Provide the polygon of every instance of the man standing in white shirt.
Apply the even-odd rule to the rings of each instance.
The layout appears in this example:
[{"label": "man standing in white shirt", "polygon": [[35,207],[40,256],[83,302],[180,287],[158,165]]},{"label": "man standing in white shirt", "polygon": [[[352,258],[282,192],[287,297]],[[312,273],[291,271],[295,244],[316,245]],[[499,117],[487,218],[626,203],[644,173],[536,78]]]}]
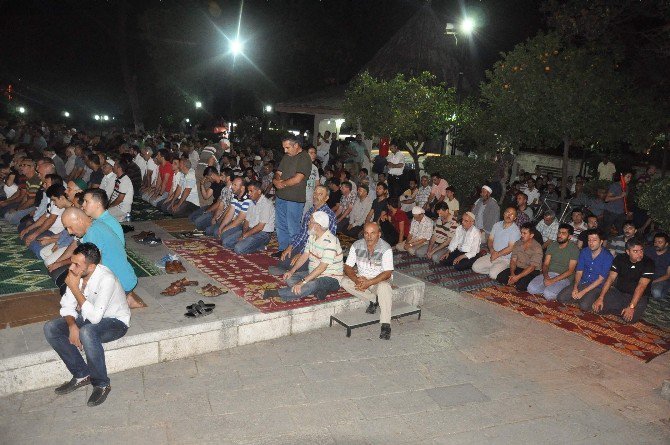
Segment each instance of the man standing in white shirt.
[{"label": "man standing in white shirt", "polygon": [[616,171],[616,166],[606,157],[598,164],[597,169],[599,180],[612,181],[614,174]]},{"label": "man standing in white shirt", "polygon": [[129,164],[123,161],[117,161],[114,168],[117,178],[115,182],[114,190],[110,196],[108,212],[119,222],[124,221],[125,217],[130,213],[134,195],[134,190],[130,178],[125,174]]},{"label": "man standing in white shirt", "polygon": [[475,215],[471,212],[466,212],[463,216],[461,226],[458,227],[454,236],[448,248],[448,252],[444,254],[442,258],[446,266],[452,266],[459,271],[470,269],[480,253],[481,235],[480,230],[475,227]]},{"label": "man standing in white shirt", "polygon": [[394,197],[399,197],[402,192],[401,188],[402,186],[401,181],[405,163],[405,157],[403,153],[399,151],[396,141],[391,141],[389,148],[390,152],[387,157],[389,192],[389,196]]},{"label": "man standing in white shirt", "polygon": [[[72,375],[72,379],[55,389],[56,394],[63,395],[89,384],[94,386],[87,403],[88,406],[96,406],[104,402],[111,389],[110,380],[107,374],[104,351],[102,344],[116,340],[126,335],[130,322],[130,311],[122,285],[111,271],[100,263],[102,254],[93,243],[83,243],[76,248],[71,259],[72,261],[65,281],[67,288],[61,300],[60,318],[47,322],[44,327],[45,339],[58,354]],[[85,362],[79,351],[83,349],[86,357]]]}]

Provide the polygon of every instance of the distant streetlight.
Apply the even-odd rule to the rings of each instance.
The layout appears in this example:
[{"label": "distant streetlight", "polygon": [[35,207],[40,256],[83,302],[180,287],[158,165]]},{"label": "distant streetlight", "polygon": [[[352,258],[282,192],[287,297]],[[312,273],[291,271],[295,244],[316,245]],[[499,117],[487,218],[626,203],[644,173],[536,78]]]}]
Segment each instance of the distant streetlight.
[{"label": "distant streetlight", "polygon": [[107,115],[105,115],[101,118],[106,121],[110,120],[109,119],[109,116]]},{"label": "distant streetlight", "polygon": [[202,108],[203,105],[201,101],[196,101],[195,104],[195,108],[198,109]]},{"label": "distant streetlight", "polygon": [[97,122],[98,121],[102,118],[100,116],[96,114],[95,116],[94,114],[94,118]]},{"label": "distant streetlight", "polygon": [[21,106],[22,107],[18,107],[17,110],[19,113],[24,114],[26,113],[26,109],[25,108]]},{"label": "distant streetlight", "polygon": [[273,109],[272,105],[266,105],[265,108],[265,112],[267,113],[271,113]]},{"label": "distant streetlight", "polygon": [[467,17],[462,20],[461,25],[461,30],[464,34],[468,35],[472,33],[473,32],[475,27],[475,23],[473,19]]},{"label": "distant streetlight", "polygon": [[64,111],[63,114],[64,117],[68,118],[70,117],[70,113],[68,111]]},{"label": "distant streetlight", "polygon": [[188,123],[190,123],[190,119],[189,118],[185,118],[185,122]]},{"label": "distant streetlight", "polygon": [[243,49],[243,43],[237,38],[230,42],[230,50],[234,57],[242,53]]}]

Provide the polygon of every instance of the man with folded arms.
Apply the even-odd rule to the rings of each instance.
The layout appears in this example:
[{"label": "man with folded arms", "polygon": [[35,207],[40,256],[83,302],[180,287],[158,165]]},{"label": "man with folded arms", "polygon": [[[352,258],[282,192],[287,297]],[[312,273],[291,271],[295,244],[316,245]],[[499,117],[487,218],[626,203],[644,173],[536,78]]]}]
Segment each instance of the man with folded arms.
[{"label": "man with folded arms", "polygon": [[[343,277],[343,253],[338,239],[330,230],[333,218],[322,211],[312,213],[309,222],[309,236],[305,249],[291,268],[283,276],[288,286],[275,290],[266,290],[263,298],[279,297],[286,302],[312,295],[321,300],[325,299],[328,293],[337,291],[340,287],[340,283]],[[303,265],[308,262],[308,267],[307,271],[300,271]]]},{"label": "man with folded arms", "polygon": [[626,242],[626,253],[619,255],[613,260],[608,277],[592,307],[593,311],[597,313],[620,315],[625,322],[636,323],[642,316],[646,308],[651,289],[650,284],[654,276],[654,262],[644,255],[644,247],[639,239],[633,238]]},{"label": "man with folded arms", "polygon": [[366,223],[363,228],[363,238],[354,242],[351,247],[344,268],[345,276],[342,281],[342,287],[353,295],[371,302],[366,312],[373,314],[376,310],[375,300],[381,309],[380,319],[381,325],[380,339],[390,340],[391,328],[392,293],[391,282],[393,268],[393,258],[392,247],[381,238],[381,230],[377,223]]},{"label": "man with folded arms", "polygon": [[534,278],[528,285],[528,292],[532,294],[541,294],[546,300],[555,300],[560,291],[569,286],[574,278],[575,271],[580,253],[579,249],[571,240],[574,234],[574,228],[571,224],[561,223],[557,235],[557,240],[551,243],[547,249],[544,259],[542,269],[542,274]]},{"label": "man with folded arms", "polygon": [[505,210],[503,216],[503,220],[495,223],[488,238],[488,245],[489,253],[477,259],[472,266],[473,272],[480,274],[488,274],[491,279],[496,279],[499,273],[509,266],[512,251],[516,242],[520,239],[521,235],[518,226],[514,223],[517,216],[517,209],[510,207]]},{"label": "man with folded arms", "polygon": [[518,291],[525,291],[531,280],[541,273],[540,271],[543,255],[542,246],[534,239],[533,227],[531,223],[527,223],[521,226],[520,233],[521,238],[516,242],[512,251],[509,267],[498,274],[496,279],[499,283],[515,287]]},{"label": "man with folded arms", "polygon": [[560,291],[556,299],[564,304],[573,303],[577,303],[580,307],[582,311],[590,311],[594,302],[597,298],[611,268],[613,257],[609,251],[603,248],[603,235],[596,229],[590,229],[582,233],[586,237],[588,246],[582,249],[577,262],[575,278],[573,286],[569,286]]},{"label": "man with folded arms", "polygon": [[[100,263],[102,254],[93,243],[83,243],[74,251],[71,264],[65,280],[67,288],[61,300],[60,318],[47,322],[44,327],[46,340],[61,358],[74,378],[56,388],[55,392],[60,395],[66,394],[89,384],[94,385],[87,406],[97,406],[104,402],[111,389],[110,380],[107,374],[104,351],[102,344],[116,340],[124,336],[128,329],[130,321],[130,312],[122,285],[111,271]],[[86,357],[85,362],[79,352],[82,348]]]}]

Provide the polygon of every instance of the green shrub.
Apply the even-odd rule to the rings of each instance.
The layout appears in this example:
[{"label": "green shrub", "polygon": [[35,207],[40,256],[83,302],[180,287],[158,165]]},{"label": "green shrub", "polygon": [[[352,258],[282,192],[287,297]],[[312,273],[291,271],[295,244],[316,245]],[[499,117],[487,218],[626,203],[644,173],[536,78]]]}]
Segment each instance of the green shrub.
[{"label": "green shrub", "polygon": [[463,210],[473,204],[476,190],[482,186],[486,181],[491,179],[495,171],[495,166],[491,161],[483,159],[477,159],[461,156],[432,156],[425,159],[424,168],[427,173],[431,174],[435,172],[439,172],[441,176],[447,180],[449,184],[455,188],[456,195]]},{"label": "green shrub", "polygon": [[639,207],[646,211],[653,221],[660,225],[663,230],[670,230],[670,198],[670,178],[659,178],[651,181],[645,185],[639,186],[636,192],[636,200]]}]

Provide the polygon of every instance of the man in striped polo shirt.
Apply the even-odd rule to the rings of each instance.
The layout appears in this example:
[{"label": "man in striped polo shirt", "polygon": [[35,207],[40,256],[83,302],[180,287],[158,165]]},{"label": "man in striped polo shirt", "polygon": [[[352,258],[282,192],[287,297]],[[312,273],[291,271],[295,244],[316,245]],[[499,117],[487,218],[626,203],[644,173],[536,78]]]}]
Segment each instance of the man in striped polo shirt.
[{"label": "man in striped polo shirt", "polygon": [[[221,239],[224,246],[232,249],[241,232],[251,200],[246,194],[246,188],[244,184],[243,179],[238,177],[233,180],[231,186],[233,194],[230,205],[219,226],[217,234]],[[225,241],[230,239],[230,244],[226,246]]]},{"label": "man in striped polo shirt", "polygon": [[[340,287],[340,282],[343,277],[343,253],[338,238],[329,230],[331,217],[322,211],[317,211],[312,214],[309,224],[309,237],[304,251],[290,270],[283,275],[288,286],[279,289],[265,290],[263,298],[279,297],[286,302],[312,295],[321,300],[325,299],[328,293],[337,291]],[[302,265],[309,260],[308,271],[299,271]]]}]

